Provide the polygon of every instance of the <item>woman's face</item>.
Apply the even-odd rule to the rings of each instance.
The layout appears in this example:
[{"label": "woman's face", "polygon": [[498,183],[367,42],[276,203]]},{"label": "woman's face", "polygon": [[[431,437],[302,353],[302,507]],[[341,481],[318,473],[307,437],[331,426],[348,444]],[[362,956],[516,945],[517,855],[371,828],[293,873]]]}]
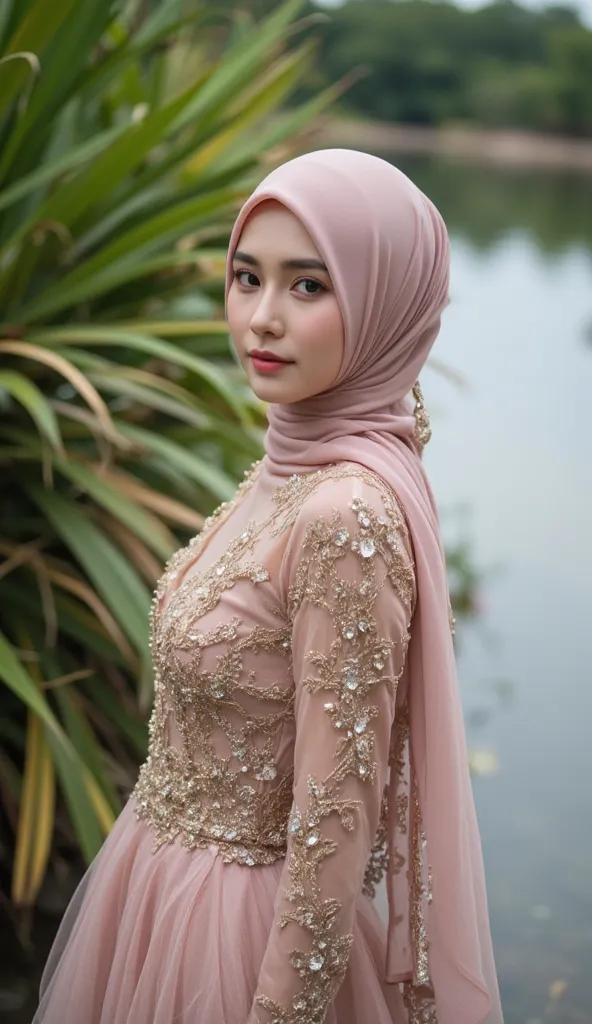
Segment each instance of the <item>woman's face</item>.
[{"label": "woman's face", "polygon": [[297,217],[276,200],[265,200],[255,207],[245,222],[232,262],[233,278],[227,302],[229,328],[240,360],[245,369],[254,392],[263,401],[283,404],[294,403],[325,391],[334,383],[342,362],[344,343],[343,321],[329,274],[313,241]]}]

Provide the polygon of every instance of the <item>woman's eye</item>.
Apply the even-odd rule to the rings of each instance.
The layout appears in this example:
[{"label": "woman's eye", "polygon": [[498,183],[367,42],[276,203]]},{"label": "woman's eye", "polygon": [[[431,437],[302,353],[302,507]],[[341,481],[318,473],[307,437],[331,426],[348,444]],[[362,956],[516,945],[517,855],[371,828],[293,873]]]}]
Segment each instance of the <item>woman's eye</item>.
[{"label": "woman's eye", "polygon": [[237,270],[234,275],[240,284],[246,287],[251,287],[256,286],[260,283],[257,277],[253,272],[242,270]]},{"label": "woman's eye", "polygon": [[318,294],[319,291],[325,291],[325,286],[319,282],[313,279],[302,279],[296,283],[295,288],[299,288],[300,286],[304,286],[304,289],[299,293],[312,296]]}]

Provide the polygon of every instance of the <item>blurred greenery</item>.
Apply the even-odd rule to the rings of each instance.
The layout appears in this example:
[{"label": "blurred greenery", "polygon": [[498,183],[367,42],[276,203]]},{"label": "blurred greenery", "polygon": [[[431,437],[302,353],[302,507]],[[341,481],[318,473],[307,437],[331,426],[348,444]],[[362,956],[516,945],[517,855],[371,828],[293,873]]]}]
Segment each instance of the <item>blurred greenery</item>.
[{"label": "blurred greenery", "polygon": [[45,874],[78,848],[88,863],[95,855],[127,796],[146,750],[145,717],[152,698],[148,627],[151,592],[167,557],[201,527],[204,517],[232,494],[246,467],[260,456],[264,414],[230,355],[222,301],[226,243],[238,207],[269,165],[290,154],[302,127],[339,93],[335,86],[282,114],[283,103],[310,66],[315,44],[297,36],[301,0],[287,0],[258,21],[193,2],[11,0],[2,4],[0,22],[0,466],[4,494],[0,514],[0,637],[0,811],[4,826],[0,868],[17,909],[33,905]]},{"label": "blurred greenery", "polygon": [[[577,12],[564,4],[527,8],[512,0],[496,0],[477,9],[460,8],[450,0],[348,0],[340,6],[327,8],[324,20],[308,29],[321,40],[313,72],[296,94],[299,100],[358,66],[365,70],[341,102],[343,112],[382,121],[438,126],[452,123],[494,128],[517,128],[577,137],[592,136],[592,32],[581,23]],[[272,5],[270,0],[252,0],[251,7],[261,10]],[[325,7],[308,2],[308,14],[325,12]]]}]

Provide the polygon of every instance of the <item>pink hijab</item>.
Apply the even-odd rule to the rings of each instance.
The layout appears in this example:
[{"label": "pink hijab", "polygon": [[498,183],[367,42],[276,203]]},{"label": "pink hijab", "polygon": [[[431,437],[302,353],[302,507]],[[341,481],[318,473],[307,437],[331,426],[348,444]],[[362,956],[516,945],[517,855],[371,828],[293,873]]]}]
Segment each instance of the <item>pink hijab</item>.
[{"label": "pink hijab", "polygon": [[[300,156],[275,169],[258,186],[241,209],[231,235],[229,253],[234,253],[248,213],[264,199],[277,199],[301,220],[327,264],[343,317],[345,332],[344,358],[335,384],[326,392],[291,405],[269,405],[265,450],[272,471],[284,476],[340,461],[358,462],[379,474],[397,495],[405,511],[414,550],[418,593],[407,663],[409,694],[409,763],[414,782],[410,803],[418,805],[420,828],[402,837],[397,827],[397,780],[391,770],[387,884],[389,919],[385,980],[433,988],[436,1024],[501,1024],[502,1015],[490,936],[482,856],[469,773],[465,734],[451,632],[447,576],[436,507],[414,435],[415,420],[408,396],[439,332],[441,314],[449,300],[449,246],[445,224],[433,204],[403,173],[382,159],[358,151],[331,149]],[[414,883],[401,878],[401,841],[408,866],[420,860],[420,921],[411,891]],[[232,281],[229,259],[225,294]]]}]

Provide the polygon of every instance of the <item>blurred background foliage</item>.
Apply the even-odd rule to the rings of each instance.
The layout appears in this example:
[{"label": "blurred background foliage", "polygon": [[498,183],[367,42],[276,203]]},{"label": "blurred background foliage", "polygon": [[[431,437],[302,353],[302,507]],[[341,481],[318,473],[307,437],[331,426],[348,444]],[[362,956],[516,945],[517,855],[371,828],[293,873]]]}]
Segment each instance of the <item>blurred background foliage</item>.
[{"label": "blurred background foliage", "polygon": [[[339,103],[342,113],[389,122],[434,126],[449,124],[499,128],[515,128],[580,137],[592,136],[592,31],[582,24],[575,9],[551,3],[539,9],[523,7],[513,0],[498,0],[477,9],[460,8],[448,0],[348,0],[335,8],[308,3],[308,13],[327,11],[331,16],[308,30],[321,40],[312,71],[294,97],[300,101],[359,64],[366,70]],[[260,12],[273,7],[273,0],[251,0],[253,9]],[[232,7],[232,0],[222,0],[222,6]]]}]

